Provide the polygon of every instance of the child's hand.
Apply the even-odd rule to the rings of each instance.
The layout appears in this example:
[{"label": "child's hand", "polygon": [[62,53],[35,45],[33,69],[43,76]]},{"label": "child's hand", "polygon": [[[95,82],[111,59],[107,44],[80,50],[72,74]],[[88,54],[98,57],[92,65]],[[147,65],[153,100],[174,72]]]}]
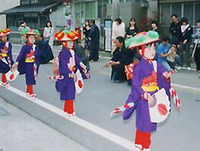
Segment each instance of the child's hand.
[{"label": "child's hand", "polygon": [[171,75],[171,73],[170,73],[166,71],[166,72],[163,73],[163,76],[167,79],[169,79]]},{"label": "child's hand", "polygon": [[13,65],[11,69],[12,72],[16,71],[18,68],[18,62],[17,62],[14,64]]},{"label": "child's hand", "polygon": [[110,62],[109,62],[104,65],[106,67],[110,67]]},{"label": "child's hand", "polygon": [[55,75],[59,75],[59,70],[57,69],[55,69],[54,72]]}]

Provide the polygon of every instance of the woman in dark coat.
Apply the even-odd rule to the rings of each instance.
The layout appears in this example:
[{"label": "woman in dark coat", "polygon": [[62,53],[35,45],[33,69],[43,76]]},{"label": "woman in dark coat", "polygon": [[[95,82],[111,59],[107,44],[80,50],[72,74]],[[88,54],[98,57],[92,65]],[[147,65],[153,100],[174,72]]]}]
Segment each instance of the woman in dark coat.
[{"label": "woman in dark coat", "polygon": [[126,33],[125,37],[128,38],[134,37],[138,32],[139,30],[137,26],[136,27],[136,22],[134,18],[131,18],[129,23],[129,27],[126,29]]},{"label": "woman in dark coat", "polygon": [[40,51],[39,52],[39,60],[40,64],[46,64],[50,62],[48,61],[50,61],[54,58],[52,50],[50,46],[47,41],[42,38],[43,37],[38,37],[38,46]]},{"label": "woman in dark coat", "polygon": [[[189,26],[188,20],[184,17],[181,20],[181,25],[182,23],[180,30],[180,38],[179,36],[180,42],[180,48],[181,52],[180,53],[181,61],[181,65],[182,67],[185,62],[186,64],[186,68],[187,66],[188,70],[190,69],[191,57],[190,51],[190,47],[192,40],[193,29],[190,24]],[[186,53],[185,57],[184,55],[184,50]]]}]

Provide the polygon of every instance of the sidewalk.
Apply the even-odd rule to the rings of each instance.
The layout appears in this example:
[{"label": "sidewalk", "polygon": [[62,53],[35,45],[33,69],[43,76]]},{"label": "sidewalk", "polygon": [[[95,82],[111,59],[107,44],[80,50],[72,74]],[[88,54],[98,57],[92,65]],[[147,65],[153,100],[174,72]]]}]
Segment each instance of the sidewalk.
[{"label": "sidewalk", "polygon": [[26,113],[11,105],[6,102],[2,99],[0,97],[0,151],[89,151],[89,150],[67,137],[51,128],[34,118],[30,116]]}]

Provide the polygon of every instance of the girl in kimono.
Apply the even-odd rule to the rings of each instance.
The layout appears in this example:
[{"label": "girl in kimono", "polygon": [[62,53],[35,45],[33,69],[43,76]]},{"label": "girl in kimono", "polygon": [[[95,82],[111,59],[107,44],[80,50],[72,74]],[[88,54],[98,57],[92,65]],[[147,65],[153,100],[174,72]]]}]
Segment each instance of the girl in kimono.
[{"label": "girl in kimono", "polygon": [[0,37],[1,41],[0,46],[0,73],[2,73],[2,81],[1,79],[2,83],[1,84],[6,87],[10,85],[8,83],[7,81],[6,74],[11,68],[13,64],[12,51],[12,45],[9,41],[8,43],[8,35],[10,34],[11,30],[9,29],[4,29],[0,30]]},{"label": "girl in kimono", "polygon": [[36,98],[36,94],[34,94],[33,87],[36,83],[36,77],[38,73],[39,66],[39,62],[38,51],[39,51],[38,47],[34,44],[37,36],[39,35],[39,31],[37,30],[31,29],[29,30],[23,30],[21,33],[21,34],[26,36],[26,43],[22,48],[18,56],[14,65],[13,66],[13,70],[17,70],[16,69],[21,73],[19,74],[25,74],[26,83],[27,87],[27,95],[34,99]]},{"label": "girl in kimono", "polygon": [[72,31],[65,30],[63,31],[59,31],[55,34],[56,40],[61,41],[63,46],[61,51],[58,56],[55,60],[54,67],[54,74],[59,75],[59,77],[63,77],[56,80],[56,88],[59,93],[60,91],[60,99],[65,102],[64,103],[64,112],[65,112],[70,115],[75,115],[73,104],[73,102],[75,98],[76,89],[75,88],[75,81],[77,80],[76,73],[77,69],[79,69],[82,75],[83,79],[89,78],[89,76],[87,72],[86,67],[81,61],[72,48],[73,48],[73,41],[78,38],[76,32]]},{"label": "girl in kimono", "polygon": [[154,43],[159,40],[159,35],[153,31],[144,32],[137,35],[133,38],[127,41],[126,45],[130,48],[137,48],[141,56],[141,60],[134,66],[132,78],[132,87],[131,92],[125,104],[131,103],[135,103],[133,107],[124,111],[123,118],[124,120],[128,120],[131,116],[135,109],[136,111],[136,129],[137,127],[135,138],[135,146],[138,151],[150,151],[151,139],[151,133],[155,131],[157,127],[157,123],[152,123],[150,119],[149,106],[153,105],[157,102],[153,95],[160,89],[164,88],[168,97],[170,93],[169,91],[170,87],[170,75],[164,68],[161,64],[154,60],[156,52],[155,51],[155,47]]}]

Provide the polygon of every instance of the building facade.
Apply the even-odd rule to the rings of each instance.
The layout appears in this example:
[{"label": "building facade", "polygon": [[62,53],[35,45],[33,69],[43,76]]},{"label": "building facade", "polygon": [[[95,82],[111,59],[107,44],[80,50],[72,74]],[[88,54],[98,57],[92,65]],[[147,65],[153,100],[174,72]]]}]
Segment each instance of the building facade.
[{"label": "building facade", "polygon": [[[0,12],[1,12],[14,7],[20,5],[20,0],[5,0],[7,1],[3,0],[0,0],[1,5],[0,6]],[[0,28],[6,28],[6,15],[5,14],[1,14],[0,17]]]},{"label": "building facade", "polygon": [[72,5],[73,11],[72,11],[74,18],[73,17],[74,25],[75,26],[82,26],[84,22],[84,20],[89,19],[95,19],[101,25],[103,25],[104,20],[109,18],[113,20],[116,18],[121,17],[123,21],[124,21],[127,25],[129,21],[133,16],[136,20],[140,20],[149,18],[153,19],[157,19],[157,10],[158,6],[157,4],[157,0],[106,0],[74,0],[72,1]]}]

